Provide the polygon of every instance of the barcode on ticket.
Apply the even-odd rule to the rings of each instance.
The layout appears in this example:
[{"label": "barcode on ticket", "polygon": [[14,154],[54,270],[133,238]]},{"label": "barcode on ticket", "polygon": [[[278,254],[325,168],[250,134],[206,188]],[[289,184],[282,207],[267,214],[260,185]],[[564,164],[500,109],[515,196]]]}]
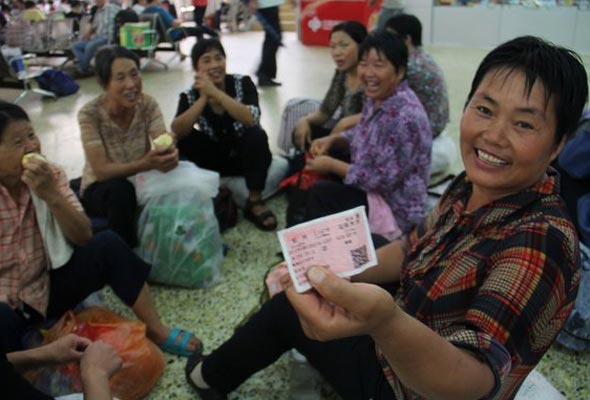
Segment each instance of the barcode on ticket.
[{"label": "barcode on ticket", "polygon": [[369,257],[366,245],[363,245],[355,249],[350,250],[351,260],[352,258],[353,264],[353,265],[355,269],[360,267],[367,263],[369,261]]}]

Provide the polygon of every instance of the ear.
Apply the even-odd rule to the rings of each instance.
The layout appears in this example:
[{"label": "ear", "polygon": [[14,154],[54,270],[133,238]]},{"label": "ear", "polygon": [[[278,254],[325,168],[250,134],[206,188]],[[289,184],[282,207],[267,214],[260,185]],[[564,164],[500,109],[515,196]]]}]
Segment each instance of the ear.
[{"label": "ear", "polygon": [[559,143],[555,148],[551,155],[551,162],[553,162],[555,160],[562,150],[569,137],[570,136],[564,135]]}]

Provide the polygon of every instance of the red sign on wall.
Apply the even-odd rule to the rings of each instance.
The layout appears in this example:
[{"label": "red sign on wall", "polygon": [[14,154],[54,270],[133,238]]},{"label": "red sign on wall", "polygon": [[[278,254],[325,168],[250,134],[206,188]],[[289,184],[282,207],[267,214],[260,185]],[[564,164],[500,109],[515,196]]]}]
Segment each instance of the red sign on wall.
[{"label": "red sign on wall", "polygon": [[380,8],[381,0],[301,0],[300,4],[301,10],[300,30],[302,43],[310,45],[321,45],[328,46],[330,33],[334,25],[347,20],[355,20],[364,24],[368,30],[372,30],[376,24]]}]

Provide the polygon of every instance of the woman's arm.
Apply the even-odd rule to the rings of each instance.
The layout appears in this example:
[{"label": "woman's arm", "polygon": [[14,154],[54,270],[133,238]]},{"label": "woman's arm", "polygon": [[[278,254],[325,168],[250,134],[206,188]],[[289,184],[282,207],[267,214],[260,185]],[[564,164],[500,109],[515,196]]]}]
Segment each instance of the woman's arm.
[{"label": "woman's arm", "polygon": [[214,88],[208,96],[220,105],[233,119],[246,125],[249,126],[255,125],[256,121],[250,109],[245,105],[239,102],[220,89]]},{"label": "woman's arm", "polygon": [[173,121],[171,127],[173,132],[177,135],[179,139],[185,137],[190,134],[194,125],[203,112],[208,100],[207,96],[200,95],[196,102],[190,106],[189,105],[185,95],[183,93],[179,101],[177,115]]},{"label": "woman's arm", "polygon": [[8,360],[13,366],[17,372],[21,373],[31,369],[49,365],[53,365],[65,363],[73,361],[78,361],[82,356],[83,350],[92,342],[88,339],[74,334],[69,334],[49,344],[28,350],[13,352],[6,355]]},{"label": "woman's arm", "polygon": [[358,114],[351,115],[343,118],[339,120],[332,130],[330,134],[332,135],[337,134],[354,127],[360,122],[362,114],[358,112]]},{"label": "woman's arm", "polygon": [[122,360],[113,348],[99,340],[88,346],[82,357],[80,364],[81,375],[83,386],[85,400],[112,400],[111,394],[109,380],[122,366]]},{"label": "woman's arm", "polygon": [[394,372],[404,385],[426,398],[433,399],[478,399],[488,394],[494,386],[494,375],[488,364],[482,361],[469,352],[456,347],[428,327],[402,311],[388,292],[377,286],[370,284],[349,282],[320,267],[314,267],[308,271],[308,276],[313,287],[317,292],[308,292],[298,295],[291,287],[287,292],[287,296],[301,319],[304,331],[311,339],[323,341],[346,337],[368,334],[372,337],[384,355]]}]

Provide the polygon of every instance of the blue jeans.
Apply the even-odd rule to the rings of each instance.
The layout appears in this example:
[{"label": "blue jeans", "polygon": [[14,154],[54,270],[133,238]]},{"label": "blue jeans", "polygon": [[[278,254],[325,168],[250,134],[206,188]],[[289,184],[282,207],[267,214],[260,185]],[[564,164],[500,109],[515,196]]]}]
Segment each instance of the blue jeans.
[{"label": "blue jeans", "polygon": [[77,42],[72,45],[72,50],[75,56],[79,63],[78,71],[85,72],[89,72],[90,62],[99,48],[104,45],[108,44],[108,38],[104,37],[96,37],[89,40],[82,40]]}]

